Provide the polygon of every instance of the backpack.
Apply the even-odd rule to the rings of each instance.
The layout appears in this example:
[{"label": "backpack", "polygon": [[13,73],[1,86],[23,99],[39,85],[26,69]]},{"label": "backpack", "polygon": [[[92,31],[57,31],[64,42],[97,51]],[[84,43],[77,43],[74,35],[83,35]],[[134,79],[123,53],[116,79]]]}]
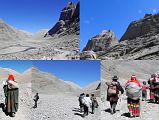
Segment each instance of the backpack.
[{"label": "backpack", "polygon": [[117,82],[110,82],[112,83],[107,83],[108,87],[107,93],[108,91],[108,96],[112,96],[117,94]]},{"label": "backpack", "polygon": [[141,87],[139,87],[137,83],[133,82],[129,82],[126,87],[126,95],[130,98],[134,100],[136,100],[140,98],[141,96],[141,89],[142,91]]}]

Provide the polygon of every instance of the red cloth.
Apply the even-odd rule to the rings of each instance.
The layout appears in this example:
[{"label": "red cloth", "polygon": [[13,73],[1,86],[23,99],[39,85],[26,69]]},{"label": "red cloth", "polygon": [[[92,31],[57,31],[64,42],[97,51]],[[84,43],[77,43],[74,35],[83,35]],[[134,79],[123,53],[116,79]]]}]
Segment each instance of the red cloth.
[{"label": "red cloth", "polygon": [[135,75],[132,75],[130,80],[127,81],[126,85],[126,87],[128,83],[131,82],[137,83],[140,88],[141,86],[141,84],[137,79]]},{"label": "red cloth", "polygon": [[8,80],[10,80],[14,81],[15,80],[14,76],[10,74],[8,77]]},{"label": "red cloth", "polygon": [[148,89],[147,85],[143,85],[142,88],[143,91],[146,91]]}]

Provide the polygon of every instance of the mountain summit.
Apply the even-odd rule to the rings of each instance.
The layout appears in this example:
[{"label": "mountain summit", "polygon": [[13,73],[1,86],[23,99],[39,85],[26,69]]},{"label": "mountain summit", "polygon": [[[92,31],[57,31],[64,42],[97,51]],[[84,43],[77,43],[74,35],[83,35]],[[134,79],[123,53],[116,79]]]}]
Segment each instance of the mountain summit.
[{"label": "mountain summit", "polygon": [[79,15],[80,3],[77,3],[77,5],[73,4],[75,3],[69,2],[67,6],[63,9],[62,9],[59,20],[54,26],[54,27],[47,32],[44,37],[51,36],[60,35],[60,33],[62,37],[63,36],[69,34],[75,34],[79,35]]},{"label": "mountain summit", "polygon": [[[153,14],[155,15],[150,14],[146,14],[144,18],[137,21],[135,21],[131,22],[126,31],[122,37],[119,41],[118,43],[116,39],[113,40],[116,41],[114,45],[110,46],[109,45],[104,49],[102,49],[102,47],[108,44],[105,44],[103,37],[98,37],[102,35],[99,35],[97,37],[93,37],[89,42],[88,40],[87,46],[83,49],[86,50],[92,50],[97,53],[97,58],[103,60],[114,59],[141,60],[151,60],[149,59],[158,60],[159,58],[159,14]],[[96,48],[101,48],[99,49],[91,49],[95,47],[93,46],[96,46]],[[111,40],[107,40],[105,41],[109,41]],[[100,43],[99,45],[99,41],[101,41]],[[97,40],[95,39],[98,38]]]}]

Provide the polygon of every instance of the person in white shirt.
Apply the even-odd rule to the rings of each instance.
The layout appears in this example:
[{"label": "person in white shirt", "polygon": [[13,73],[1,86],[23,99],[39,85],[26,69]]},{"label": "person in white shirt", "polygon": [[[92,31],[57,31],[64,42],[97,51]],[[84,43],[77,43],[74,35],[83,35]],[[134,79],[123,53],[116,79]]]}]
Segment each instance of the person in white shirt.
[{"label": "person in white shirt", "polygon": [[92,106],[92,102],[89,96],[89,94],[86,94],[86,97],[83,98],[84,110],[84,112],[83,117],[88,116],[89,108],[90,107]]}]

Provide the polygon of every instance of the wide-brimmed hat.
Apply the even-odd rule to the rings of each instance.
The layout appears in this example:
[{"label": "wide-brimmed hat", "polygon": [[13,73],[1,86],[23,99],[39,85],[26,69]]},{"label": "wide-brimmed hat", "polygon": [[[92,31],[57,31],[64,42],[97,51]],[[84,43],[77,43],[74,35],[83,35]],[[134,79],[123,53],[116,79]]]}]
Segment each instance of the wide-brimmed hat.
[{"label": "wide-brimmed hat", "polygon": [[113,80],[118,80],[118,77],[117,76],[113,76],[112,79]]}]

